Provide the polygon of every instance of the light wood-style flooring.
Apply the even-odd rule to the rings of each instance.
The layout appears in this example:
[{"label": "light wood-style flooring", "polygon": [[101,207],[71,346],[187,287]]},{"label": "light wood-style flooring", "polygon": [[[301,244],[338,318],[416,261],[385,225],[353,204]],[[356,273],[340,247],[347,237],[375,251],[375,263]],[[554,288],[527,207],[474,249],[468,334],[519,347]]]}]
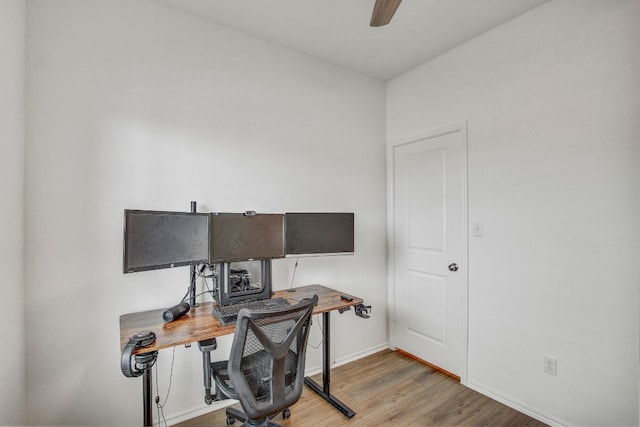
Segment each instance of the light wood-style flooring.
[{"label": "light wood-style flooring", "polygon": [[[353,418],[347,419],[330,405],[306,386],[300,401],[291,408],[291,418],[284,420],[278,415],[273,421],[289,427],[350,426],[492,426],[545,426],[545,424],[510,408],[464,386],[454,379],[398,352],[386,350],[331,370],[331,393],[357,412]],[[221,427],[226,426],[224,408],[176,425],[180,427],[197,426]],[[321,383],[321,374],[313,378]]]}]

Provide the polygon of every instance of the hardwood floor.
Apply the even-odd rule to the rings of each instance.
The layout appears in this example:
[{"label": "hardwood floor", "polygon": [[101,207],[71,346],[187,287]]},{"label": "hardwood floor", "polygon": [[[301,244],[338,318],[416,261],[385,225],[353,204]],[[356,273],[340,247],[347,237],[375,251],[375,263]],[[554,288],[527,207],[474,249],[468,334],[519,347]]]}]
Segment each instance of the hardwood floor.
[{"label": "hardwood floor", "polygon": [[[273,420],[283,425],[292,427],[321,426],[484,426],[544,426],[547,425],[510,408],[464,386],[452,378],[398,352],[387,350],[333,369],[331,373],[331,392],[357,413],[352,419],[347,419],[329,404],[306,387],[300,400],[291,409],[292,416],[284,421],[280,415]],[[178,427],[196,427],[200,426],[219,427],[226,426],[226,417],[223,409],[177,424]],[[322,376],[313,377],[320,383]]]}]

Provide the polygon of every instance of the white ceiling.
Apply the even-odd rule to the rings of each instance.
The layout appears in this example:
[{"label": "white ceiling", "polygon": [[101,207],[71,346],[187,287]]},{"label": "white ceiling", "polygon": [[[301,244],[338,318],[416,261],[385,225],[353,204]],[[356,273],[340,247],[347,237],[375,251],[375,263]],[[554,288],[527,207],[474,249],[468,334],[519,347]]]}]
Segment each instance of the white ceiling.
[{"label": "white ceiling", "polygon": [[197,16],[210,21],[313,56],[384,81],[389,80],[455,47],[548,1],[544,0],[404,0],[389,25],[376,28],[370,27],[369,23],[375,0],[151,0],[157,3]]}]

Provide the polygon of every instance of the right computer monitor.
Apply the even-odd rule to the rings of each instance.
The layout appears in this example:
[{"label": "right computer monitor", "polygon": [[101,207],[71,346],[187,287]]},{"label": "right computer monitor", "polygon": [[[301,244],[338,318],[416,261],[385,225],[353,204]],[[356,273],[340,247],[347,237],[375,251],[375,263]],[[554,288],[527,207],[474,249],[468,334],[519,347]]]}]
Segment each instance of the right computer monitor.
[{"label": "right computer monitor", "polygon": [[304,213],[285,213],[286,231],[286,255],[342,254],[354,252],[354,213],[312,213],[306,212]]}]

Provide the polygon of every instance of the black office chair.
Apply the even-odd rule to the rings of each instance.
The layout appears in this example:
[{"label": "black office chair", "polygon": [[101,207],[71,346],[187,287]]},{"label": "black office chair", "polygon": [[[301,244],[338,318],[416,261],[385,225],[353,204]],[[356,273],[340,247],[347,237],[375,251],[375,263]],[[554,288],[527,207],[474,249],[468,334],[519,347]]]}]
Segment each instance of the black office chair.
[{"label": "black office chair", "polygon": [[211,363],[211,372],[219,392],[230,398],[239,400],[244,412],[232,407],[226,409],[227,425],[231,425],[237,420],[243,421],[243,426],[280,426],[270,420],[281,412],[286,419],[290,416],[289,407],[299,400],[303,389],[304,381],[306,347],[314,305],[318,303],[318,297],[314,296],[294,305],[269,311],[241,309],[239,313],[229,360]]}]

